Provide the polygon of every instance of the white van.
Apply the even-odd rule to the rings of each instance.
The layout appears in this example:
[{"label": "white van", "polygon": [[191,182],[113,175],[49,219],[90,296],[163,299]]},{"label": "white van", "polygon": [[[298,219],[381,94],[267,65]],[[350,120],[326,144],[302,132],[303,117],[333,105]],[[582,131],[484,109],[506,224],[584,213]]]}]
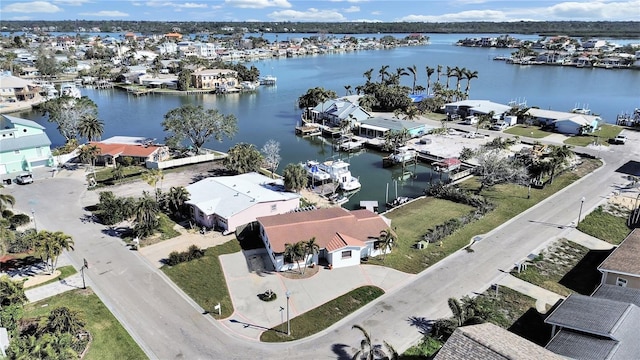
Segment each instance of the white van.
[{"label": "white van", "polygon": [[470,116],[468,116],[464,118],[463,124],[468,125],[472,125],[478,123],[478,119],[476,116],[472,115]]}]

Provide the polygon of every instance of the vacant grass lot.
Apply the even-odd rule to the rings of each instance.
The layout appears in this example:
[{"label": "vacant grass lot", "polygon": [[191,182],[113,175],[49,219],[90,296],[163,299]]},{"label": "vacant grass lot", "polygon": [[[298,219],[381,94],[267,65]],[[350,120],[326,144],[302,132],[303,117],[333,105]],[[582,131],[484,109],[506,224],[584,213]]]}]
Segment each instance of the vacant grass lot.
[{"label": "vacant grass lot", "polygon": [[[553,183],[548,185],[543,189],[531,189],[531,199],[527,198],[528,188],[512,184],[502,184],[483,190],[481,194],[494,203],[496,208],[479,220],[465,226],[444,239],[442,245],[430,244],[426,249],[417,250],[413,246],[427,230],[452,218],[467,213],[469,207],[444,200],[427,198],[413,202],[387,214],[392,221],[392,226],[398,235],[398,244],[383,262],[380,258],[368,260],[370,263],[388,266],[404,272],[417,273],[454,252],[468,245],[473,237],[489,232],[498,226],[550,196],[580,178],[579,174],[588,173],[602,164],[599,160],[587,159],[573,170],[565,172],[555,178]],[[477,179],[473,178],[460,184],[460,187],[473,191],[477,190],[479,186]]]},{"label": "vacant grass lot", "polygon": [[513,275],[523,280],[546,289],[562,296],[569,296],[573,291],[565,286],[560,284],[560,280],[583,259],[590,249],[565,239],[562,239],[545,251],[540,256],[529,263],[526,270],[520,272],[512,271]]},{"label": "vacant grass lot", "polygon": [[384,294],[383,290],[377,287],[371,286],[364,286],[354,290],[290,320],[291,336],[286,335],[287,330],[286,323],[279,325],[268,331],[262,333],[260,340],[264,342],[281,342],[297,340],[307,337],[323,330],[337,322],[356,310]]},{"label": "vacant grass lot", "polygon": [[606,211],[600,206],[587,215],[579,224],[577,229],[585,233],[615,245],[619,244],[628,235],[631,230],[627,227],[626,222],[627,218],[614,215]]},{"label": "vacant grass lot", "polygon": [[80,289],[66,292],[38,302],[25,305],[25,318],[32,318],[46,316],[54,309],[63,306],[76,311],[80,314],[93,338],[90,348],[84,359],[106,360],[111,359],[117,360],[124,359],[147,359],[145,354],[122,326],[95,294],[89,289],[84,290]]},{"label": "vacant grass lot", "polygon": [[581,146],[586,146],[593,143],[597,141],[602,145],[608,145],[609,139],[613,139],[621,132],[623,128],[616,125],[605,124],[601,125],[599,130],[587,135],[573,136],[563,142],[568,145]]},{"label": "vacant grass lot", "polygon": [[553,133],[552,132],[544,131],[539,128],[541,127],[533,126],[518,125],[505,130],[502,132],[509,134],[516,135],[521,137],[534,138],[536,139],[543,138]]},{"label": "vacant grass lot", "polygon": [[[235,240],[207,249],[204,257],[171,267],[163,265],[162,269],[169,278],[197,303],[214,317],[218,319],[230,316],[234,311],[232,302],[228,291],[226,282],[219,259],[219,255],[234,253],[241,250],[239,243]],[[213,309],[219,303],[221,304],[222,314],[218,317],[218,312]]]}]

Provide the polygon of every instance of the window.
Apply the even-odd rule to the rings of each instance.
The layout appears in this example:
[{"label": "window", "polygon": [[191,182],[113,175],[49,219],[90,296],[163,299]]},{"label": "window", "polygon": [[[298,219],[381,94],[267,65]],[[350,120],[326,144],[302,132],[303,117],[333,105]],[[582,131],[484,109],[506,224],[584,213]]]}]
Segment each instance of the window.
[{"label": "window", "polygon": [[619,278],[618,276],[616,283],[617,287],[618,286],[626,287],[627,285],[627,280],[623,278]]},{"label": "window", "polygon": [[277,204],[272,204],[271,206],[271,210],[272,212],[277,210]]},{"label": "window", "polygon": [[341,258],[344,259],[348,259],[352,257],[352,251],[350,250],[346,250],[348,251],[342,251]]}]

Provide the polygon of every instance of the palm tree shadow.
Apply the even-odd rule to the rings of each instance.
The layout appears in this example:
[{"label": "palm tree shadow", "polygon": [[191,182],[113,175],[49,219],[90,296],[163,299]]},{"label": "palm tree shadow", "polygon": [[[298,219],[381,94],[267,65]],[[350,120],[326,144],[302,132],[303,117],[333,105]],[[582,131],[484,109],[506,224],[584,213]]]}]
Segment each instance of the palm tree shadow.
[{"label": "palm tree shadow", "polygon": [[424,335],[428,335],[430,332],[433,326],[434,321],[423,317],[419,317],[414,316],[410,317],[409,317],[407,321],[408,321],[410,325],[416,327],[420,333],[420,334]]},{"label": "palm tree shadow", "polygon": [[332,347],[332,351],[337,355],[337,359],[340,360],[351,360],[353,357],[353,355],[348,353],[347,349],[351,350],[351,346],[343,344],[333,344]]}]

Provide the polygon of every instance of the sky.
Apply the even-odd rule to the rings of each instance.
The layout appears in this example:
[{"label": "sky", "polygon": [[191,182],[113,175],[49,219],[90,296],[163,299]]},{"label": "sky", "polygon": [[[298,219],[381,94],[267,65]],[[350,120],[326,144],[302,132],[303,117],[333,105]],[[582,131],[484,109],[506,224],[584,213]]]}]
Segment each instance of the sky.
[{"label": "sky", "polygon": [[0,5],[0,20],[120,20],[143,21],[226,21],[299,22],[455,22],[478,21],[620,21],[627,20],[640,21],[640,0],[585,0],[567,1],[545,0],[389,0],[182,0],[59,0],[40,1],[19,0],[1,0]]}]

